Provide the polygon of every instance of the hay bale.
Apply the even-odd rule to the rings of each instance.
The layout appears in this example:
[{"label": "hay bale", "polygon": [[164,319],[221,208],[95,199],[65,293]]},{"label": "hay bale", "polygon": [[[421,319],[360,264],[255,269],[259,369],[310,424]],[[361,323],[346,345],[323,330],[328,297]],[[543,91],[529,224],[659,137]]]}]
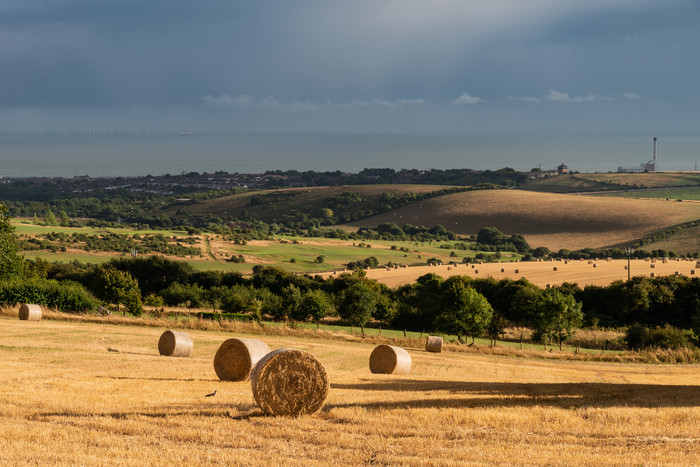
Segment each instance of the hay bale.
[{"label": "hay bale", "polygon": [[323,365],[310,353],[293,349],[281,349],[269,353],[259,361],[253,370],[250,377],[253,394],[257,404],[266,414],[277,415],[296,416],[315,413],[322,408],[326,400],[330,386],[328,375]]},{"label": "hay bale", "polygon": [[32,304],[21,304],[19,311],[19,320],[37,321],[41,320],[42,314],[42,309],[40,305]]},{"label": "hay bale", "polygon": [[248,379],[252,370],[258,362],[272,350],[269,347],[266,343],[256,339],[246,338],[230,338],[223,342],[217,351],[214,358],[214,368],[217,375],[222,381],[244,381]]},{"label": "hay bale", "polygon": [[399,347],[382,344],[377,346],[373,351],[370,356],[369,364],[371,373],[405,375],[409,373],[411,368],[412,362],[411,357],[405,349]]},{"label": "hay bale", "polygon": [[428,352],[441,353],[442,349],[443,342],[443,338],[439,336],[428,336],[426,339],[426,345],[425,350]]},{"label": "hay bale", "polygon": [[193,342],[187,333],[179,331],[166,330],[161,336],[158,343],[158,347],[160,355],[178,357],[190,357],[193,350]]}]

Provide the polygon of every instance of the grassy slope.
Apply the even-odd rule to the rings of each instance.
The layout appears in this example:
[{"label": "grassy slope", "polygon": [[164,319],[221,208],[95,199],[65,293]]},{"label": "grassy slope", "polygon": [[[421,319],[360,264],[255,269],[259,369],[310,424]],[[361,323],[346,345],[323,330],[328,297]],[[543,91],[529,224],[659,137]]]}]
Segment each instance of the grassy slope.
[{"label": "grassy slope", "polygon": [[220,382],[214,374],[212,360],[218,346],[232,334],[220,331],[187,331],[196,343],[192,358],[158,357],[157,342],[164,329],[102,324],[46,321],[32,323],[1,317],[0,324],[3,333],[0,408],[4,421],[0,426],[1,464],[161,465],[167,463],[200,465],[210,463],[257,465],[447,465],[468,462],[479,464],[659,464],[672,462],[685,465],[700,464],[699,390],[695,365],[651,365],[546,361],[455,352],[431,355],[418,348],[409,348],[414,367],[408,376],[374,375],[368,371],[368,357],[375,344],[303,337],[244,335],[264,339],[273,349],[291,347],[309,351],[319,359],[328,371],[332,387],[324,409],[317,415],[294,418],[262,416],[253,399],[249,382]]},{"label": "grassy slope", "polygon": [[[359,185],[357,186],[346,186],[295,188],[260,191],[253,191],[209,200],[184,206],[170,207],[162,212],[166,215],[174,216],[177,210],[181,208],[187,209],[196,214],[207,213],[214,215],[232,215],[237,218],[244,209],[252,216],[260,220],[268,222],[277,221],[292,212],[308,214],[312,216],[320,216],[320,210],[326,205],[325,200],[344,192],[357,193],[364,201],[353,205],[353,209],[362,209],[381,197],[382,193],[425,193],[450,188],[449,186],[418,185]],[[258,204],[250,205],[253,198],[257,199]]]},{"label": "grassy slope", "polygon": [[523,186],[523,190],[545,192],[562,193],[619,190],[635,188],[648,188],[694,186],[700,185],[700,174],[664,172],[657,173],[608,173],[572,174],[550,177]]},{"label": "grassy slope", "polygon": [[635,200],[616,198],[543,193],[518,190],[490,190],[454,194],[425,200],[416,206],[409,206],[356,222],[350,225],[377,225],[383,222],[422,224],[428,226],[440,224],[451,230],[461,234],[476,234],[481,227],[493,226],[508,234],[518,233],[523,234],[532,246],[546,246],[554,251],[561,248],[574,249],[589,247],[597,248],[624,244],[667,227],[700,218],[700,204],[671,202],[663,200]]}]

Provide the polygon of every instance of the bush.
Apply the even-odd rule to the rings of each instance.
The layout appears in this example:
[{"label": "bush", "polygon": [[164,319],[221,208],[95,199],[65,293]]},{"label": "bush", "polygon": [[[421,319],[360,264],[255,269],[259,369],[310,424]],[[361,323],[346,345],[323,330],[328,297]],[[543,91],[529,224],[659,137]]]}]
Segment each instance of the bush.
[{"label": "bush", "polygon": [[657,327],[653,329],[648,328],[640,324],[634,324],[628,327],[625,338],[628,348],[635,350],[640,350],[648,348],[668,349],[675,350],[682,348],[693,348],[692,341],[696,338],[692,331],[676,328],[667,324],[663,327]]},{"label": "bush", "polygon": [[21,303],[29,303],[38,304],[48,308],[55,309],[66,312],[93,312],[99,305],[99,301],[80,284],[68,281],[60,282],[53,280],[37,279],[21,280],[15,279],[7,281],[0,282],[0,305],[14,306]]}]

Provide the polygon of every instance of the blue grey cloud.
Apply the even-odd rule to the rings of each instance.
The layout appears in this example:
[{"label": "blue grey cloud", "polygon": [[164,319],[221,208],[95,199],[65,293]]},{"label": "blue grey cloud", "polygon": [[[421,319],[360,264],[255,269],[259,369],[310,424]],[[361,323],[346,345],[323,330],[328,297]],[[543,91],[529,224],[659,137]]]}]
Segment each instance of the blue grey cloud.
[{"label": "blue grey cloud", "polygon": [[[298,0],[200,0],[6,0],[0,3],[0,106],[8,116],[12,109],[83,109],[149,115],[190,112],[204,124],[227,115],[230,119],[280,112],[279,125],[289,124],[282,116],[290,111],[314,111],[321,124],[308,115],[308,130],[333,124],[342,129],[376,117],[379,127],[432,128],[458,128],[477,111],[499,122],[509,121],[503,117],[529,103],[533,122],[562,118],[553,112],[578,112],[581,106],[553,107],[561,103],[589,103],[588,112],[610,112],[605,106],[614,104],[621,115],[627,104],[630,120],[638,119],[638,106],[659,104],[685,106],[698,100],[695,78],[700,70],[694,53],[700,42],[698,1],[688,0],[532,0],[456,1],[442,0]],[[384,111],[406,112],[405,120],[393,114],[389,120]]]}]

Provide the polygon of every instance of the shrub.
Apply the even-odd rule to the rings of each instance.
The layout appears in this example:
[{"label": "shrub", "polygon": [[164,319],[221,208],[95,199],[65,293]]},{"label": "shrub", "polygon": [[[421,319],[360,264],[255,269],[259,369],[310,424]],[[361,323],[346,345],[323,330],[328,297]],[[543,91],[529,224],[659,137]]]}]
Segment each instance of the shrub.
[{"label": "shrub", "polygon": [[91,312],[99,306],[99,301],[80,284],[68,281],[58,282],[54,280],[36,279],[12,280],[0,282],[0,304],[14,306],[20,303],[32,303],[66,312]]}]

